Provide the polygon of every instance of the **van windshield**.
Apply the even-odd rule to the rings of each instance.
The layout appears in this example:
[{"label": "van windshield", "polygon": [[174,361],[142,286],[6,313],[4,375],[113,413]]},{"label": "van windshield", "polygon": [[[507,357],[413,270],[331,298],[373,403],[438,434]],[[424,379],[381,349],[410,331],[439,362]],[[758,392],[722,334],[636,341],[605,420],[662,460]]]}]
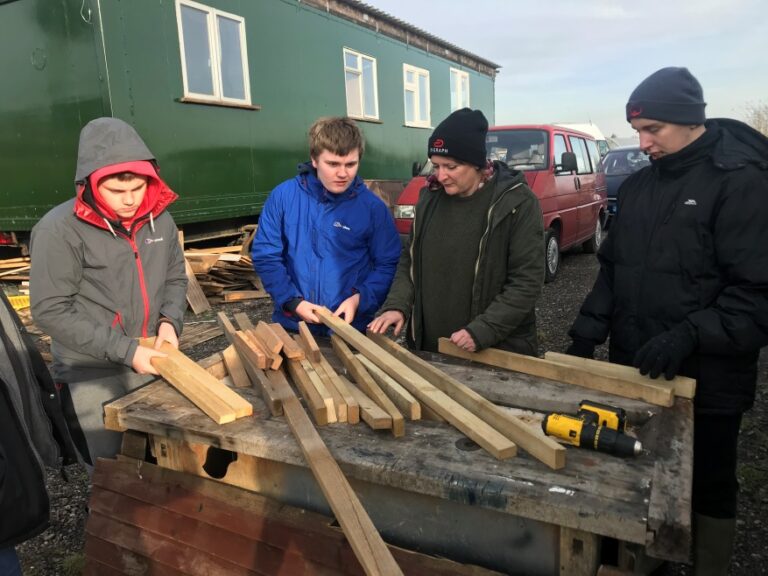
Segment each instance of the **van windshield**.
[{"label": "van windshield", "polygon": [[548,149],[548,143],[547,132],[543,130],[495,130],[488,132],[486,139],[486,147],[489,159],[501,161],[507,163],[509,167],[519,170],[540,170],[548,168],[550,153]]}]

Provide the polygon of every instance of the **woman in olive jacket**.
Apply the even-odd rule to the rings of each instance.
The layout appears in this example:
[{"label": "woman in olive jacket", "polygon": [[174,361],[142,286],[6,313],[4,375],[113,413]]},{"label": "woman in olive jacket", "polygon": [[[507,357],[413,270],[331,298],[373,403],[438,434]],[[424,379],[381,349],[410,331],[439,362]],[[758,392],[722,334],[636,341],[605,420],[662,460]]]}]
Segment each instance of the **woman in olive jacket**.
[{"label": "woman in olive jacket", "polygon": [[429,140],[428,152],[435,171],[420,196],[408,245],[403,249],[393,285],[379,315],[368,327],[374,333],[384,333],[392,325],[397,335],[408,319],[407,340],[412,348],[436,352],[438,338],[445,337],[467,351],[498,347],[529,355],[537,354],[535,303],[541,292],[544,276],[543,221],[538,201],[520,171],[512,171],[503,163],[486,161],[485,140],[488,124],[482,113],[465,108],[454,112],[436,128]]}]

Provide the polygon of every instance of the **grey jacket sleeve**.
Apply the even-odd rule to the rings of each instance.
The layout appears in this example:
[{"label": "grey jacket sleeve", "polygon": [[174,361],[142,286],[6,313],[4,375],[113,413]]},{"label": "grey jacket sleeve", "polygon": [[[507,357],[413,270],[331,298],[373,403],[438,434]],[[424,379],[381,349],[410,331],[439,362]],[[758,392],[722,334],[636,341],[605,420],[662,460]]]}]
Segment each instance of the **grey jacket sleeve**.
[{"label": "grey jacket sleeve", "polygon": [[90,316],[77,309],[75,298],[79,290],[83,267],[82,250],[78,248],[77,240],[64,237],[51,228],[38,225],[32,232],[31,249],[30,297],[33,317],[36,324],[54,340],[69,348],[95,357],[131,366],[138,342],[114,330],[108,324],[100,324]]},{"label": "grey jacket sleeve", "polygon": [[[178,337],[182,334],[184,314],[186,307],[187,280],[185,258],[180,242],[173,242],[169,252],[166,280],[163,293],[163,302],[159,311],[160,316],[170,320]],[[178,237],[178,230],[174,224],[172,228],[172,238]]]}]

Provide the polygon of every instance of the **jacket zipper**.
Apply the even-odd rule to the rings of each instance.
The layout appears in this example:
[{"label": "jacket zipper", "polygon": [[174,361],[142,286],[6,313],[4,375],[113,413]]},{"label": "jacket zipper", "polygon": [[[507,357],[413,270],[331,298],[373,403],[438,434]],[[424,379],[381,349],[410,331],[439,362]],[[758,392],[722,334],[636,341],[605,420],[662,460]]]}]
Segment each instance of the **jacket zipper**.
[{"label": "jacket zipper", "polygon": [[[473,285],[472,290],[472,302],[475,303],[477,284],[477,276],[478,274],[480,261],[482,257],[486,242],[490,232],[492,215],[496,205],[500,202],[506,193],[507,193],[523,184],[519,183],[501,192],[500,196],[489,208],[487,215],[487,225],[484,233],[480,240],[478,254],[474,269]],[[514,214],[516,210],[516,207],[512,213]]]},{"label": "jacket zipper", "polygon": [[147,331],[149,316],[149,301],[146,289],[145,279],[142,262],[139,253],[138,248],[134,241],[134,237],[128,238],[134,253],[135,260],[139,277],[139,281],[143,303],[144,315],[142,326],[142,337],[148,337]]}]

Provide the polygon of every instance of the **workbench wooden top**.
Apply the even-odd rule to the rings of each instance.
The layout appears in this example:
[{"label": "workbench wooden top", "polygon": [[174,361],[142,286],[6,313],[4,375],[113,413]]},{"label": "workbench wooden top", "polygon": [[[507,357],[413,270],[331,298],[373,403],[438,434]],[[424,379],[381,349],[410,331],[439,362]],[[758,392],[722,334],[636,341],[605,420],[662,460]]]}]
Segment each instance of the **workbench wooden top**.
[{"label": "workbench wooden top", "polygon": [[[490,368],[434,354],[423,354],[426,359],[496,403],[540,411],[575,412],[580,401],[586,399],[610,403],[624,408],[645,450],[641,456],[624,459],[579,448],[568,448],[566,468],[554,471],[520,450],[517,457],[499,461],[447,424],[429,421],[406,422],[406,436],[396,439],[387,431],[373,431],[364,424],[332,424],[317,428],[347,477],[498,511],[644,545],[649,555],[677,561],[687,558],[690,541],[690,516],[693,420],[692,401],[677,398],[673,407],[663,408],[518,373]],[[236,390],[254,404],[254,416],[219,426],[163,381],[155,382],[114,403],[120,407],[114,415],[122,428],[192,442],[196,442],[275,461],[307,467],[301,452],[282,416],[273,419],[254,389],[242,388]]]}]

